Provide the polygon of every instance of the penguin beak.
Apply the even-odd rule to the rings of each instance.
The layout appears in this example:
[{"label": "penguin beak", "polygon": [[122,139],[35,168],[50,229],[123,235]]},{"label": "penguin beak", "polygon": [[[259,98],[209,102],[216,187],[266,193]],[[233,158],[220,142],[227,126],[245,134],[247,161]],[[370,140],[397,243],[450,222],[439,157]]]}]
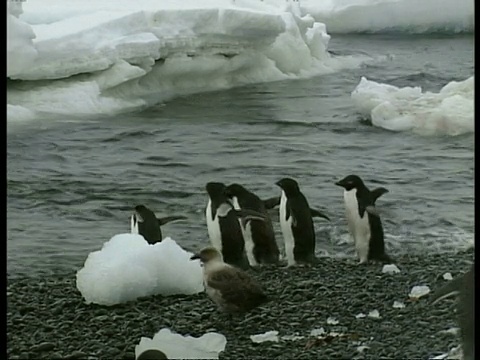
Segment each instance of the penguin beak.
[{"label": "penguin beak", "polygon": [[335,185],[342,187],[344,187],[344,185],[342,181],[338,181],[334,183],[336,184]]},{"label": "penguin beak", "polygon": [[281,187],[280,181],[276,181],[278,182],[275,182],[275,186],[276,185],[280,187]]},{"label": "penguin beak", "polygon": [[199,254],[195,254],[191,256],[190,260],[194,260],[201,259],[200,255]]}]

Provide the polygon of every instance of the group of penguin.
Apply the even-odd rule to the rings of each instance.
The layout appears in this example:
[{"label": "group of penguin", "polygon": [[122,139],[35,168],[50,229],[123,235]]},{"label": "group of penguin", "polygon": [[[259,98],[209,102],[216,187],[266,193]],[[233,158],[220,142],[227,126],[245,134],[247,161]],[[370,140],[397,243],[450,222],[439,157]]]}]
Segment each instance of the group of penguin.
[{"label": "group of penguin", "polygon": [[[228,186],[219,182],[210,182],[206,184],[206,191],[209,198],[205,213],[208,233],[211,245],[221,253],[225,262],[245,270],[263,264],[278,264],[280,260],[280,253],[276,240],[273,226],[268,210],[279,207],[279,220],[284,242],[285,253],[288,266],[299,264],[311,264],[316,261],[315,250],[316,241],[313,218],[318,217],[330,221],[329,217],[321,211],[311,208],[297,181],[291,178],[283,178],[275,183],[281,190],[282,195],[263,200],[240,184],[235,183]],[[365,263],[371,260],[391,262],[391,258],[385,253],[384,234],[380,217],[375,208],[375,201],[388,190],[382,187],[370,191],[358,175],[349,175],[334,184],[344,188],[344,198],[349,232],[353,238],[360,263]],[[153,211],[142,205],[137,205],[131,219],[132,232],[139,233],[151,244],[161,241],[162,237],[160,226],[171,221],[185,219],[185,216],[172,216],[164,218],[157,218]]]},{"label": "group of penguin", "polygon": [[[272,222],[267,211],[279,206],[279,217],[288,266],[299,264],[310,264],[316,262],[315,251],[315,234],[312,217],[319,217],[330,220],[323,212],[310,208],[308,201],[300,190],[298,182],[290,178],[283,178],[275,183],[281,190],[281,195],[263,200],[239,184],[226,185],[219,182],[210,182],[206,184],[206,191],[209,197],[205,215],[211,246],[204,248],[191,257],[191,261],[200,260],[203,270],[205,292],[221,311],[228,314],[245,313],[269,301],[261,286],[243,270],[263,264],[278,264],[280,260],[280,253],[276,242]],[[356,251],[360,265],[371,260],[391,264],[392,260],[385,252],[383,227],[375,203],[380,196],[388,192],[386,188],[380,187],[370,191],[358,175],[349,175],[334,184],[343,188],[348,229],[354,241]],[[453,295],[460,294],[457,310],[462,340],[463,355],[465,360],[474,360],[474,263],[470,270],[433,294],[431,301],[432,305],[442,299]],[[137,205],[131,219],[131,231],[142,235],[151,245],[162,240],[161,226],[171,221],[185,219],[184,215],[157,218],[153,211],[142,205]],[[159,350],[149,350],[137,357],[137,360],[168,358]]]}]

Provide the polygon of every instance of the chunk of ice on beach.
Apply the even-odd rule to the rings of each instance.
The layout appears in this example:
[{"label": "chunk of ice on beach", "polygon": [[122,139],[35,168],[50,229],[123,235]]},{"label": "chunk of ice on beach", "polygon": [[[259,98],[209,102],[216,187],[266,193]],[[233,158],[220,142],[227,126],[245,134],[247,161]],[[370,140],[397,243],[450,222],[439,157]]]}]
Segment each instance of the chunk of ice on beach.
[{"label": "chunk of ice on beach", "polygon": [[392,274],[399,273],[400,273],[400,271],[398,267],[394,264],[385,264],[382,269],[382,273]]},{"label": "chunk of ice on beach", "polygon": [[443,279],[448,281],[453,280],[453,277],[451,273],[449,272],[445,272],[447,273],[443,274]]},{"label": "chunk of ice on beach", "polygon": [[103,245],[102,249],[89,254],[82,269],[77,272],[76,279],[77,288],[85,299],[86,303],[94,303],[102,305],[113,305],[135,300],[140,297],[160,294],[165,296],[179,294],[191,295],[203,291],[203,272],[199,262],[189,260],[192,254],[181,247],[172,239],[167,237],[158,243],[151,245],[140,235],[134,234],[117,234]]},{"label": "chunk of ice on beach", "polygon": [[414,286],[411,290],[409,294],[409,297],[414,300],[418,299],[426,295],[431,291],[429,287],[425,285],[421,285],[419,286]]},{"label": "chunk of ice on beach", "polygon": [[339,324],[339,322],[336,318],[332,317],[328,317],[330,318],[327,318],[327,324],[330,325],[335,325]]},{"label": "chunk of ice on beach", "polygon": [[316,329],[312,329],[310,333],[310,337],[311,336],[315,337],[323,335],[326,333],[323,327]]},{"label": "chunk of ice on beach", "polygon": [[269,341],[272,342],[279,342],[278,331],[268,331],[262,334],[252,335],[251,334],[250,339],[255,343],[261,343]]},{"label": "chunk of ice on beach", "polygon": [[152,339],[146,337],[142,337],[139,344],[135,348],[135,358],[147,350],[154,349],[162,351],[166,355],[168,359],[218,359],[220,352],[224,351],[227,341],[225,336],[219,333],[211,332],[205,334],[198,338],[187,335],[183,336],[180,334],[174,333],[169,329],[165,328],[157,332]]}]

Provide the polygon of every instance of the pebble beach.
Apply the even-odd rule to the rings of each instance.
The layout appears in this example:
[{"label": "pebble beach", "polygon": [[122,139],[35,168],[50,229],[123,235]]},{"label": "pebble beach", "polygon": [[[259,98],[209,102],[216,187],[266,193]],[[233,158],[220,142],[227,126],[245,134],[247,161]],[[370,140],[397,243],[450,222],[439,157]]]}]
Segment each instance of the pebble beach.
[{"label": "pebble beach", "polygon": [[[419,255],[396,258],[400,273],[382,273],[382,264],[357,265],[356,259],[320,258],[317,265],[309,267],[262,267],[248,272],[262,284],[272,301],[243,316],[227,320],[204,293],[188,296],[153,296],[109,307],[86,303],[76,287],[76,273],[33,278],[7,276],[7,359],[135,359],[135,347],[142,337],[151,337],[164,327],[178,333],[198,337],[207,332],[219,332],[227,337],[225,352],[219,353],[221,359],[428,359],[448,351],[460,343],[455,314],[455,299],[447,299],[432,306],[428,305],[428,294],[416,300],[409,299],[409,292],[415,285],[428,285],[433,292],[447,282],[442,276],[448,272],[455,277],[467,271],[474,260],[474,250],[470,250],[453,254]],[[249,336],[277,330],[277,341],[254,343]],[[321,334],[321,327],[325,333],[315,336],[310,335],[313,330]],[[394,302],[403,303],[404,307],[393,307]]]}]

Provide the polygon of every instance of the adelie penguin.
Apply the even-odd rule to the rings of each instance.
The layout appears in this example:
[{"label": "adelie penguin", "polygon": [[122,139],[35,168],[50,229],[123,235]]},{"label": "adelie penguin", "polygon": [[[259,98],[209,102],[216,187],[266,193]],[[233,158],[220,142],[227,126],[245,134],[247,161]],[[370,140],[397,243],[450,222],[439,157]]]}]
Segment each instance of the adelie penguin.
[{"label": "adelie penguin", "polygon": [[[298,183],[294,180],[290,178],[284,178],[275,183],[282,189],[279,212],[279,218],[282,232],[284,239],[288,267],[300,263],[312,263],[316,261],[315,252],[315,247],[316,241],[312,213],[307,200],[300,190]],[[330,220],[326,215],[316,210],[318,215],[328,220]]]},{"label": "adelie penguin", "polygon": [[239,219],[245,243],[245,248],[248,260],[251,266],[256,266],[260,264],[276,264],[279,260],[279,250],[276,241],[273,225],[263,202],[258,196],[251,192],[241,185],[237,184],[231,184],[225,188],[225,193],[232,202],[236,210],[250,210],[257,211],[265,216],[265,221],[247,221],[245,218]]},{"label": "adelie penguin", "polygon": [[349,232],[353,238],[360,265],[366,263],[370,260],[374,260],[386,263],[391,263],[392,259],[385,253],[384,233],[380,217],[375,208],[375,201],[383,194],[389,191],[382,187],[370,191],[359,176],[355,175],[349,175],[334,184],[344,188],[344,201]]},{"label": "adelie penguin", "polygon": [[475,323],[475,300],[474,302],[475,289],[474,272],[475,264],[472,264],[471,268],[463,275],[457,277],[435,292],[430,300],[430,306],[435,304],[443,299],[453,296],[458,295],[457,310],[457,320],[460,328],[460,332],[462,343],[463,356],[464,360],[474,360],[475,337],[474,333]]},{"label": "adelie penguin", "polygon": [[173,221],[186,219],[186,216],[172,216],[161,218],[157,218],[154,212],[145,206],[143,205],[137,205],[131,217],[131,233],[138,234],[142,235],[149,244],[154,244],[158,242],[161,242],[163,238],[160,226],[161,226]]},{"label": "adelie penguin", "polygon": [[251,210],[236,210],[231,202],[225,194],[226,185],[219,182],[210,182],[206,184],[206,188],[209,198],[206,210],[206,216],[207,228],[211,244],[215,248],[220,251],[225,262],[243,269],[249,268],[249,263],[245,251],[245,245],[241,227],[238,221],[239,217],[248,220],[261,221],[265,221],[265,215]]}]

